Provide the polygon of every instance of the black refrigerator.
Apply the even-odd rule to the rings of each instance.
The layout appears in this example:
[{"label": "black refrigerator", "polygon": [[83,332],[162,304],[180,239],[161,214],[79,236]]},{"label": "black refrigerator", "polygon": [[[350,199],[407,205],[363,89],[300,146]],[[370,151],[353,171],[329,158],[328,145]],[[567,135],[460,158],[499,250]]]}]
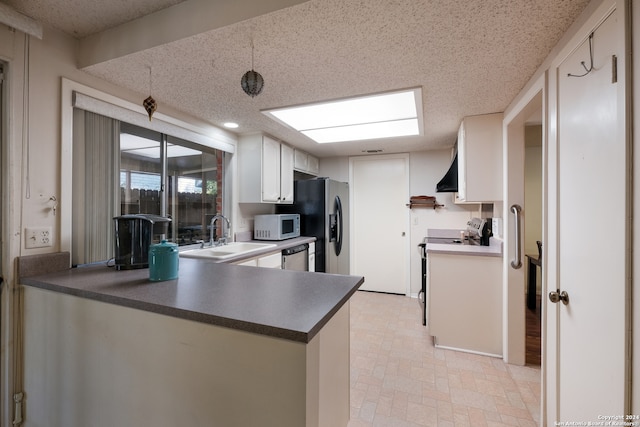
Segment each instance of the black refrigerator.
[{"label": "black refrigerator", "polygon": [[338,274],[350,274],[349,243],[349,193],[348,184],[324,178],[294,181],[294,203],[290,205],[276,205],[276,213],[300,213],[301,225],[301,235],[316,237],[315,254],[315,271]]}]

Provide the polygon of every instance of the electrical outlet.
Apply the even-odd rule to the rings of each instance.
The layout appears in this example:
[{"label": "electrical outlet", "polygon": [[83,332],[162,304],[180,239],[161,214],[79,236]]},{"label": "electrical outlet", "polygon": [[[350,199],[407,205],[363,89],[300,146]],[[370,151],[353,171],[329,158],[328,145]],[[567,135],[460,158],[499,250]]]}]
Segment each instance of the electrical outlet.
[{"label": "electrical outlet", "polygon": [[32,248],[49,247],[53,245],[52,236],[52,231],[51,227],[27,227],[25,235],[25,247],[28,249]]}]

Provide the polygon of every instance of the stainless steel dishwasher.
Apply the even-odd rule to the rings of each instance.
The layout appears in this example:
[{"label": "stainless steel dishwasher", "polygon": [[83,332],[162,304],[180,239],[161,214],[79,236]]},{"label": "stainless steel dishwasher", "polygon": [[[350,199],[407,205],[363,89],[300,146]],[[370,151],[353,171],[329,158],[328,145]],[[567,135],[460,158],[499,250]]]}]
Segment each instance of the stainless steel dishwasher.
[{"label": "stainless steel dishwasher", "polygon": [[287,270],[308,271],[308,246],[310,246],[306,243],[282,250],[282,269]]}]

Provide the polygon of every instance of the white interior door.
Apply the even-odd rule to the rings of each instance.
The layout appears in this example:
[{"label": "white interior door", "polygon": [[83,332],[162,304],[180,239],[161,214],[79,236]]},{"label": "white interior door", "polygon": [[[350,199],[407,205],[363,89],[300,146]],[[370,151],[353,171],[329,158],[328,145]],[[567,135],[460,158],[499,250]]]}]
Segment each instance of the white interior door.
[{"label": "white interior door", "polygon": [[409,227],[408,222],[409,214],[406,205],[409,199],[408,190],[409,160],[407,155],[386,155],[382,156],[355,157],[350,159],[350,181],[352,193],[351,225],[352,231],[352,273],[366,277],[361,289],[366,290],[402,294],[408,294]]},{"label": "white interior door", "polygon": [[[568,302],[547,303],[550,335],[546,341],[549,368],[547,377],[550,402],[547,423],[552,426],[555,421],[598,421],[598,416],[626,414],[627,405],[626,379],[627,355],[626,322],[629,262],[626,241],[629,231],[627,204],[628,176],[625,119],[624,56],[624,14],[619,10],[609,15],[595,30],[592,40],[593,69],[583,77],[567,76],[585,74],[581,61],[590,68],[590,47],[587,39],[557,67],[557,170],[550,172],[550,185],[558,190],[549,212],[557,217],[557,240],[549,259],[549,291],[567,292]],[[617,83],[613,77],[613,54],[617,57]]]}]

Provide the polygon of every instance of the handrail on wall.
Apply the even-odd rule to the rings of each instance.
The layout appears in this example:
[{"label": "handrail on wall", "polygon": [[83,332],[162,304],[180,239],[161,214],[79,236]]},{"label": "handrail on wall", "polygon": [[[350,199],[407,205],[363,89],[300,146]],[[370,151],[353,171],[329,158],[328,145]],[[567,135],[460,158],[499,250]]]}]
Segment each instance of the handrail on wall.
[{"label": "handrail on wall", "polygon": [[522,209],[518,204],[513,204],[510,209],[514,216],[515,240],[515,259],[511,261],[511,267],[515,269],[519,269],[522,265],[521,244],[520,221],[520,213]]}]

